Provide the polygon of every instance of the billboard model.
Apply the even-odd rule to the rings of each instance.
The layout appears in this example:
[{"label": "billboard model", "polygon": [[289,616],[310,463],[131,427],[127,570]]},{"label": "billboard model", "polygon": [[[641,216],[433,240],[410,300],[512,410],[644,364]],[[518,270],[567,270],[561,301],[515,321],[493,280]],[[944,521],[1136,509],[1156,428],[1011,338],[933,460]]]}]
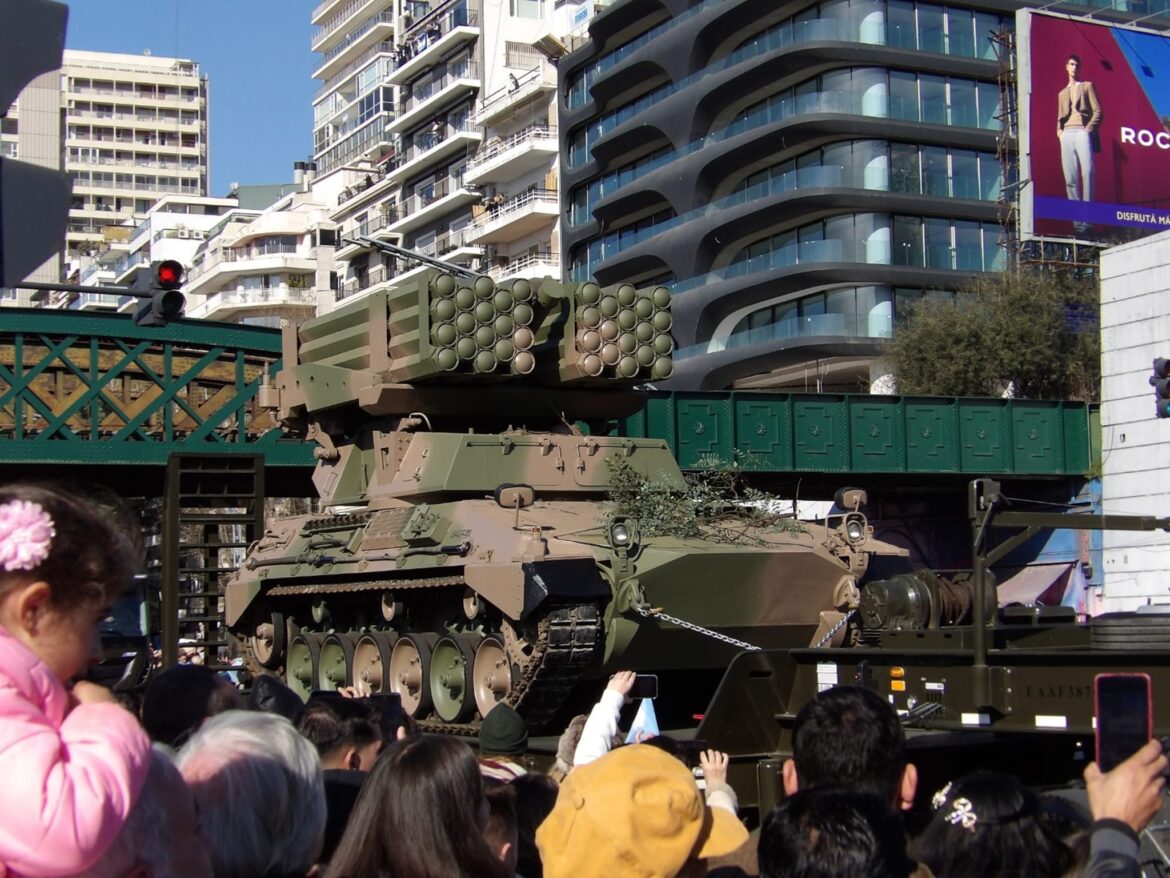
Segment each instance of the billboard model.
[{"label": "billboard model", "polygon": [[1170,35],[1065,16],[1021,10],[1017,15],[1020,128],[1021,216],[1023,237],[1072,237],[1088,241],[1115,242],[1170,229],[1170,74]]}]

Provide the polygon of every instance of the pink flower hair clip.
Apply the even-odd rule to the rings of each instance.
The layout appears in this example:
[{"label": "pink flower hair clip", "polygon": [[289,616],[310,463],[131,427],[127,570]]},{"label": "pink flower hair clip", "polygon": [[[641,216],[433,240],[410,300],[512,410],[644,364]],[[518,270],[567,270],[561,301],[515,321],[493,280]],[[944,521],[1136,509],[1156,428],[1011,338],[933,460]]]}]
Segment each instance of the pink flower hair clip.
[{"label": "pink flower hair clip", "polygon": [[40,505],[30,501],[14,500],[0,506],[0,568],[7,572],[19,570],[33,570],[48,558],[51,542],[56,533],[51,517]]}]

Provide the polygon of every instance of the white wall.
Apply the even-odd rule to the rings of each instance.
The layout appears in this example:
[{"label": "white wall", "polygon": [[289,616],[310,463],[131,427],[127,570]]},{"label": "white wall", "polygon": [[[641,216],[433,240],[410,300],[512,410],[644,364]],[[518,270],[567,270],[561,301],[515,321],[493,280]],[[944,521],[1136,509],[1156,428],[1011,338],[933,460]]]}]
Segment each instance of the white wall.
[{"label": "white wall", "polygon": [[[1104,512],[1170,516],[1170,419],[1156,419],[1153,390],[1148,383],[1154,357],[1170,357],[1170,231],[1103,251],[1101,258],[1102,419],[1103,503]],[[1104,576],[1103,600],[1097,611],[1128,609],[1147,603],[1170,604],[1170,534],[1159,532],[1105,531],[1103,536]]]}]

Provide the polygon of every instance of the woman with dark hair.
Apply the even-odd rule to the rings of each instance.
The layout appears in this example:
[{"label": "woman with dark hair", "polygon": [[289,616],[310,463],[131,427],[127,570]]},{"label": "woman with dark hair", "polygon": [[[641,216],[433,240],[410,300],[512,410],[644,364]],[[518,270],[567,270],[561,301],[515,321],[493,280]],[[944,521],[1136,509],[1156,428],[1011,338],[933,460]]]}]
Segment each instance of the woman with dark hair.
[{"label": "woman with dark hair", "polygon": [[489,813],[478,762],[473,751],[465,744],[450,737],[408,737],[390,745],[379,757],[358,798],[345,833],[331,861],[327,875],[336,878],[510,878],[508,871],[493,853],[483,835]]},{"label": "woman with dark hair", "polygon": [[975,771],[945,785],[932,799],[934,814],[929,824],[912,846],[912,855],[930,868],[936,878],[1013,878],[1024,875],[1034,878],[1060,878],[1072,862],[1071,851],[1049,829],[1041,817],[1038,797],[1010,775],[988,771]]}]

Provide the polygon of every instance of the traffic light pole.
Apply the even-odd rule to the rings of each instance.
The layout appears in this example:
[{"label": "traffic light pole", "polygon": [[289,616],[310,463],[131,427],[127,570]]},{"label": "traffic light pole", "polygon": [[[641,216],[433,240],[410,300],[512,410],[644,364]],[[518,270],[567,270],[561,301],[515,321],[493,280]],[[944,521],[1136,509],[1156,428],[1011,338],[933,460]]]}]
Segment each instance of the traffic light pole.
[{"label": "traffic light pole", "polygon": [[153,294],[152,290],[143,290],[120,286],[107,286],[99,287],[74,284],[31,282],[26,282],[11,284],[10,288],[53,292],[58,291],[131,296],[137,298],[152,298]]}]

